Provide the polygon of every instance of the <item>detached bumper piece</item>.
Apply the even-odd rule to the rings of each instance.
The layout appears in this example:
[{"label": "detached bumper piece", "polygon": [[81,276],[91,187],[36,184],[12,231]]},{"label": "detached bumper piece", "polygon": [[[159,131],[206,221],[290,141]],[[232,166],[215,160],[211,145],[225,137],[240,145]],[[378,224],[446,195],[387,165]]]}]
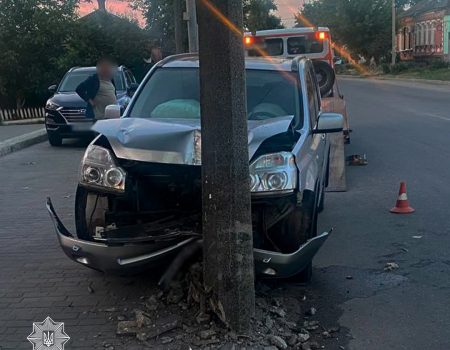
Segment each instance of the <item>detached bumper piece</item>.
[{"label": "detached bumper piece", "polygon": [[295,253],[286,254],[258,249],[254,249],[255,268],[257,273],[267,277],[286,278],[291,277],[305,269],[312,260],[315,255],[329,236],[329,232],[325,232],[305,242]]},{"label": "detached bumper piece", "polygon": [[120,273],[128,271],[137,271],[157,265],[157,263],[168,258],[173,258],[182,247],[199,238],[195,232],[191,238],[183,232],[178,236],[174,234],[172,238],[160,241],[132,243],[128,244],[108,244],[83,240],[79,239],[69,232],[58,217],[49,197],[46,204],[47,209],[54,224],[59,242],[65,254],[74,261],[91,268],[105,272],[116,273]]}]

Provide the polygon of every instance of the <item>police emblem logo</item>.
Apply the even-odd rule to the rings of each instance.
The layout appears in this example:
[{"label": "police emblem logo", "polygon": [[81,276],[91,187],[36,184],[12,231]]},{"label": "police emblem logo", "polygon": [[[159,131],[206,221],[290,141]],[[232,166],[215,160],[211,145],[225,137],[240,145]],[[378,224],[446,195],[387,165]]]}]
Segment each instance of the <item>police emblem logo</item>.
[{"label": "police emblem logo", "polygon": [[70,338],[64,331],[64,322],[57,322],[53,321],[49,316],[42,322],[33,322],[33,331],[27,338],[33,345],[33,350],[44,350],[42,349],[51,350],[64,350],[64,345]]}]

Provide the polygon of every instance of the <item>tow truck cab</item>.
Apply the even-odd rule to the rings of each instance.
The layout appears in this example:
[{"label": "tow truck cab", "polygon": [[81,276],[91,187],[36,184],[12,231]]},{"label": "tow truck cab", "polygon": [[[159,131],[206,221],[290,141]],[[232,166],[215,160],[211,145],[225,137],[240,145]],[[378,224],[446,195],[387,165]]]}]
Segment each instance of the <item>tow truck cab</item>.
[{"label": "tow truck cab", "polygon": [[254,33],[247,32],[244,36],[244,43],[246,50],[246,55],[251,57],[260,56],[287,57],[304,56],[312,60],[319,60],[326,61],[330,66],[334,67],[333,57],[334,57],[330,32],[329,28],[323,27],[314,28],[310,27],[302,28],[280,29],[255,31]]}]

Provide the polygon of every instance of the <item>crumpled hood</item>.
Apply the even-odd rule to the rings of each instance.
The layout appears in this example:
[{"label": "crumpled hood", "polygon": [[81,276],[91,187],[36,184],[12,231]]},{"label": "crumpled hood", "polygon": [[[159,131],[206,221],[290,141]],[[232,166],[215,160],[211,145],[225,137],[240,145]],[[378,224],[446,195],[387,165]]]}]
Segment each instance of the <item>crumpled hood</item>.
[{"label": "crumpled hood", "polygon": [[[93,130],[105,136],[111,145],[115,154],[119,158],[140,161],[173,164],[201,165],[201,131],[200,120],[174,119],[120,118],[122,119],[100,120],[93,126]],[[260,121],[248,121],[248,130],[249,159],[251,159],[263,141],[270,137],[287,131],[294,116],[286,116]]]}]

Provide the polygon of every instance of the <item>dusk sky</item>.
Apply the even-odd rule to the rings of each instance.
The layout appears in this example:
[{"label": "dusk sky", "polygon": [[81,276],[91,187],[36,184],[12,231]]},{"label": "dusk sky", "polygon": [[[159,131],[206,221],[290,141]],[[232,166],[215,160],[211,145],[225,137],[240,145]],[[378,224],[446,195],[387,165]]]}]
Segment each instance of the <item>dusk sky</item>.
[{"label": "dusk sky", "polygon": [[[296,12],[300,5],[304,1],[300,0],[276,0],[277,6],[278,4],[279,14],[278,14],[282,19],[284,24],[289,27],[294,24],[293,14]],[[132,11],[128,5],[128,1],[111,0],[107,0],[107,6],[108,10],[114,13],[120,13],[133,14],[133,16],[139,18],[140,14]],[[81,4],[80,9],[80,14],[84,15],[90,12],[97,7],[96,1],[94,0],[92,4],[85,3]]]}]

